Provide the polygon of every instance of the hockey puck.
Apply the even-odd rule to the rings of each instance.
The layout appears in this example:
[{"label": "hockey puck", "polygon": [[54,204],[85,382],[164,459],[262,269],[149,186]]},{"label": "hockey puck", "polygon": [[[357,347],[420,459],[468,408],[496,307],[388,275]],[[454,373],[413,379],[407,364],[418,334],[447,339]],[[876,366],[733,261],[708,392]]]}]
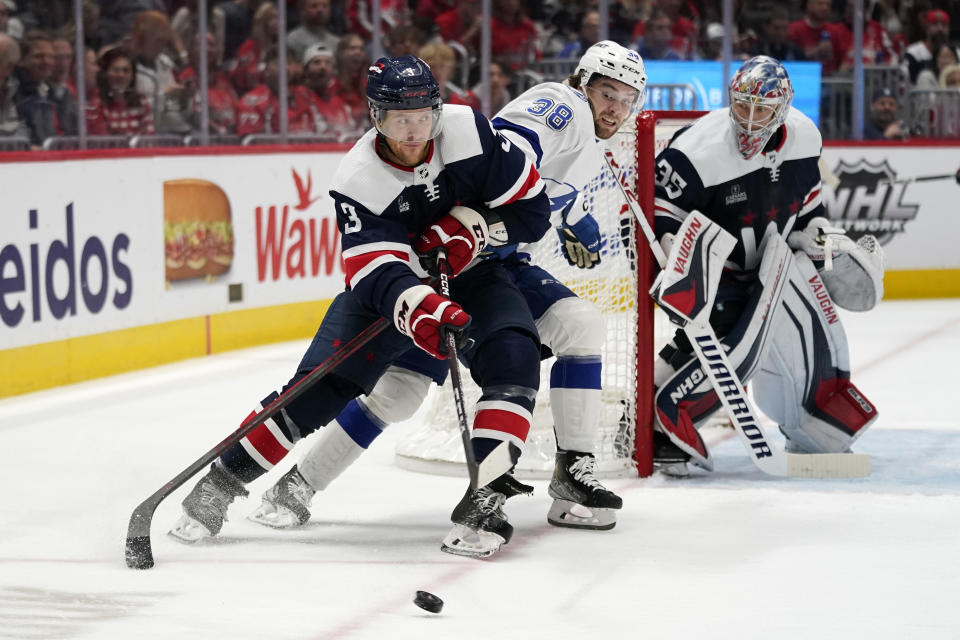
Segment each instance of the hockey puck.
[{"label": "hockey puck", "polygon": [[433,594],[425,591],[417,591],[413,602],[420,608],[429,612],[437,614],[441,612],[444,603],[440,598]]}]

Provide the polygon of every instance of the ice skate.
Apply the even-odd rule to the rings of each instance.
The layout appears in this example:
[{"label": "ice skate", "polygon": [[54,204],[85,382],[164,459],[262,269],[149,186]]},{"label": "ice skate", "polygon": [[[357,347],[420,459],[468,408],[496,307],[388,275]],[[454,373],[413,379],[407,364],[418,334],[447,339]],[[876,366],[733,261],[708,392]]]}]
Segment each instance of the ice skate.
[{"label": "ice skate", "polygon": [[475,491],[468,489],[464,496],[455,508],[451,516],[454,526],[445,538],[440,549],[447,553],[476,558],[490,557],[511,539],[513,530],[502,508],[508,498],[521,494],[532,495],[533,487],[520,483],[511,475],[505,474]]},{"label": "ice skate", "polygon": [[184,513],[169,532],[171,536],[184,543],[193,543],[203,538],[217,535],[221,529],[229,506],[236,497],[245,497],[249,494],[244,487],[242,482],[226,469],[217,461],[212,464],[210,470],[197,484],[182,502]]},{"label": "ice skate", "polygon": [[595,475],[595,456],[591,453],[561,450],[557,452],[554,475],[549,486],[548,493],[554,500],[547,517],[549,523],[556,526],[600,530],[611,530],[616,524],[616,510],[622,508],[622,499],[601,485]]},{"label": "ice skate", "polygon": [[690,476],[688,465],[691,456],[679,448],[664,434],[654,429],[653,438],[653,459],[655,468],[663,474],[675,478],[685,478]]},{"label": "ice skate", "polygon": [[300,526],[308,522],[311,516],[309,505],[316,492],[306,481],[295,465],[262,495],[262,503],[255,511],[248,516],[249,520],[265,526],[279,529],[290,528]]}]

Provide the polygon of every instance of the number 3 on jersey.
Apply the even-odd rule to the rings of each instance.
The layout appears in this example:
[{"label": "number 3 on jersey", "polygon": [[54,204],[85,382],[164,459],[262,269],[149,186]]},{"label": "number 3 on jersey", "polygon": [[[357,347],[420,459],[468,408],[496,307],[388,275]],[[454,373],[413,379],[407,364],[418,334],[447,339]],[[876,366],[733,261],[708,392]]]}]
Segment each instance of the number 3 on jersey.
[{"label": "number 3 on jersey", "polygon": [[541,98],[534,102],[532,106],[527,109],[527,112],[537,116],[545,116],[546,122],[550,128],[560,131],[566,127],[573,115],[572,109],[567,105],[563,103],[555,104],[553,100],[546,98]]},{"label": "number 3 on jersey", "polygon": [[656,183],[665,189],[669,198],[674,199],[680,196],[687,183],[679,174],[674,171],[672,167],[666,159],[661,159],[656,166]]},{"label": "number 3 on jersey", "polygon": [[344,214],[349,219],[344,225],[344,232],[345,234],[357,232],[361,229],[361,221],[354,206],[347,203],[341,202],[340,207]]}]

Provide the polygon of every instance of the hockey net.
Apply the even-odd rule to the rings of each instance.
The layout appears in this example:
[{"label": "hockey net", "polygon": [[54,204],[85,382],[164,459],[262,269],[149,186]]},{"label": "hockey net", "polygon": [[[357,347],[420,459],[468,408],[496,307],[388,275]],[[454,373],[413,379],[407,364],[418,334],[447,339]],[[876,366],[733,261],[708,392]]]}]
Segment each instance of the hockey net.
[{"label": "hockey net", "polygon": [[[673,334],[663,314],[655,310],[648,293],[654,273],[651,253],[610,170],[603,166],[585,190],[585,198],[602,231],[601,263],[589,271],[568,265],[557,242],[541,241],[531,260],[601,310],[605,341],[602,350],[602,411],[595,443],[598,475],[607,477],[652,474],[653,362],[658,350]],[[653,210],[654,155],[667,145],[674,132],[702,114],[695,112],[647,112],[641,113],[604,144],[611,151],[649,220]],[[462,474],[465,459],[449,380],[432,395],[422,422],[397,442],[396,461],[402,467],[434,473]],[[541,362],[541,384],[525,449],[516,470],[523,477],[546,477],[552,474],[556,449],[549,393],[550,371],[554,358]],[[468,375],[463,376],[468,413],[481,394]]]}]

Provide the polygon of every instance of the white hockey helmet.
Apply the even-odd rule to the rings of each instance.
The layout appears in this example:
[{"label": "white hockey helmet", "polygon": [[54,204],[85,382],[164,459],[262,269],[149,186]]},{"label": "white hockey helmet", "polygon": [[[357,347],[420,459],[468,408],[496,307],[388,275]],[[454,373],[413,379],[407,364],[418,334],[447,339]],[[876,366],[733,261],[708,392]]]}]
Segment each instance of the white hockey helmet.
[{"label": "white hockey helmet", "polygon": [[620,81],[637,90],[637,95],[631,111],[638,111],[645,103],[647,78],[643,61],[640,55],[635,51],[628,49],[613,41],[605,40],[592,45],[581,58],[575,71],[580,79],[580,87],[583,91],[589,84],[594,74],[599,74]]},{"label": "white hockey helmet", "polygon": [[755,56],[745,62],[734,75],[729,86],[730,118],[739,151],[743,158],[748,160],[757,154],[786,120],[794,93],[787,72],[779,61],[767,56]]}]

